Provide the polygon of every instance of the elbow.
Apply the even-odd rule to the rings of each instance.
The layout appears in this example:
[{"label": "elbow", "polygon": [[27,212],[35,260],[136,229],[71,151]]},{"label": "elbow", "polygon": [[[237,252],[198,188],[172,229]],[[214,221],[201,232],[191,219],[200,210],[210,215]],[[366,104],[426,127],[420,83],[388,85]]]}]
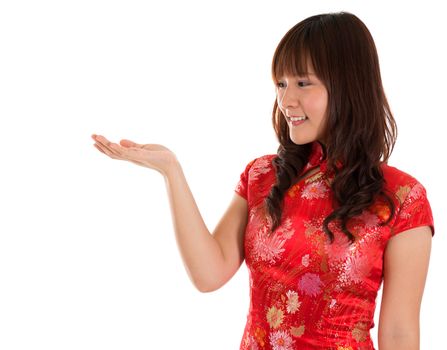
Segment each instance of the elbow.
[{"label": "elbow", "polygon": [[210,293],[215,291],[221,288],[222,286],[222,284],[215,281],[211,282],[197,281],[198,280],[194,281],[193,280],[193,284],[198,291],[202,293]]},{"label": "elbow", "polygon": [[200,285],[196,284],[196,288],[202,293],[210,293],[218,290],[226,284],[226,281],[216,280],[218,281],[213,281],[213,283],[210,283],[203,285],[204,284]]},{"label": "elbow", "polygon": [[195,284],[196,289],[200,292],[203,293],[210,293],[215,291],[219,289],[219,287],[212,286],[208,285],[199,285]]},{"label": "elbow", "polygon": [[203,287],[196,286],[196,288],[199,292],[204,293],[210,293],[218,289],[215,288]]},{"label": "elbow", "polygon": [[202,273],[189,273],[190,279],[197,290],[202,293],[208,293],[213,292],[219,289],[227,283],[230,278],[226,275],[222,269],[208,269],[210,270],[200,271]]},{"label": "elbow", "polygon": [[384,332],[381,334],[379,334],[379,350],[420,350],[419,337],[419,333],[417,329],[413,330],[388,332]]}]

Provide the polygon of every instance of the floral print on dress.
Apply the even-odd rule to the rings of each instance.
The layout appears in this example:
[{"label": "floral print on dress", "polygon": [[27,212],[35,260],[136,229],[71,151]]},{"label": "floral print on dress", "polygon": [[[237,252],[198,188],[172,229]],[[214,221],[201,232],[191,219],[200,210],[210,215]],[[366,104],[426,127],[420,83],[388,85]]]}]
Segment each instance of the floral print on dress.
[{"label": "floral print on dress", "polygon": [[425,195],[425,190],[423,186],[422,185],[418,183],[412,188],[408,195],[408,199],[411,201],[417,200],[418,199]]},{"label": "floral print on dress", "polygon": [[298,284],[298,289],[302,292],[308,296],[314,297],[320,293],[321,293],[322,288],[323,284],[321,280],[319,275],[314,273],[306,273],[299,279]]},{"label": "floral print on dress", "polygon": [[292,237],[294,230],[290,228],[292,227],[292,223],[290,219],[287,219],[283,226],[270,235],[268,234],[269,226],[260,226],[256,233],[256,237],[254,241],[253,250],[253,258],[256,260],[266,261],[270,264],[274,264],[276,260],[280,258],[282,253],[285,250],[284,245],[286,241]]},{"label": "floral print on dress", "polygon": [[265,347],[266,339],[266,331],[259,327],[256,327],[255,334],[255,338],[258,344],[263,348]]},{"label": "floral print on dress", "polygon": [[268,173],[272,170],[271,164],[271,160],[269,158],[265,157],[261,157],[255,162],[251,168],[250,173],[249,181],[252,182],[257,181],[261,174],[262,175]]},{"label": "floral print on dress", "polygon": [[293,314],[297,311],[298,311],[299,307],[302,304],[299,301],[298,293],[294,291],[290,290],[286,293],[287,297],[287,305],[286,309],[288,313]]},{"label": "floral print on dress", "polygon": [[421,198],[421,197],[424,193],[424,189],[421,184],[416,184],[416,185],[410,189],[405,200],[402,208],[399,215],[401,218],[408,219],[410,218],[413,212],[417,210],[417,205],[415,209],[415,207],[411,204],[415,203],[417,204],[417,199]]},{"label": "floral print on dress", "polygon": [[270,339],[270,343],[272,347],[273,350],[294,350],[293,346],[294,342],[290,335],[285,331],[280,330],[272,333],[271,332]]},{"label": "floral print on dress", "polygon": [[280,309],[279,309],[274,306],[273,306],[268,309],[266,318],[271,328],[275,329],[279,327],[282,323],[284,318],[284,312]]},{"label": "floral print on dress", "polygon": [[389,206],[383,201],[379,200],[373,204],[370,209],[370,212],[374,213],[379,219],[382,222],[387,222],[391,214],[391,212]]},{"label": "floral print on dress", "polygon": [[334,238],[334,242],[330,243],[331,242],[326,242],[324,248],[329,260],[333,262],[346,259],[349,253],[350,249],[350,243],[349,239],[346,235],[342,234],[336,234]]},{"label": "floral print on dress", "polygon": [[296,327],[291,326],[290,329],[290,333],[295,337],[300,337],[304,334],[305,330],[305,325],[300,325],[302,326]]},{"label": "floral print on dress", "polygon": [[425,223],[432,228],[432,236],[434,233],[433,218],[427,198],[425,188],[418,182],[413,179],[413,183],[405,186],[401,186],[396,194],[401,204],[400,208],[397,208],[398,212],[392,228],[391,235],[395,235],[408,229],[414,227],[421,226]]},{"label": "floral print on dress", "polygon": [[400,203],[402,204],[406,198],[408,194],[411,190],[411,188],[409,185],[405,185],[403,186],[399,186],[398,190],[396,191],[396,195],[399,200]]},{"label": "floral print on dress", "polygon": [[368,325],[367,323],[363,322],[358,322],[352,331],[352,335],[357,342],[363,342],[367,337],[369,332]]},{"label": "floral print on dress", "polygon": [[248,349],[251,350],[260,350],[260,349],[254,337],[252,336],[250,336],[249,339]]},{"label": "floral print on dress", "polygon": [[308,221],[304,221],[303,223],[305,227],[305,233],[306,237],[308,237],[312,236],[315,232],[319,232],[320,230],[320,225],[318,222],[317,223],[315,218],[311,219],[313,220]]},{"label": "floral print on dress", "polygon": [[291,197],[293,198],[297,196],[300,189],[300,184],[296,184],[294,185],[289,189],[287,193],[289,197]]},{"label": "floral print on dress", "polygon": [[310,261],[309,254],[307,254],[303,256],[301,260],[302,265],[306,267],[309,266]]},{"label": "floral print on dress", "polygon": [[358,251],[356,254],[348,257],[343,263],[342,272],[339,276],[339,282],[343,285],[348,285],[351,283],[362,283],[366,278],[371,268],[368,260],[368,256],[359,254]]},{"label": "floral print on dress", "polygon": [[329,307],[330,308],[332,309],[335,305],[336,303],[336,299],[331,299],[331,301]]},{"label": "floral print on dress", "polygon": [[379,224],[380,222],[379,218],[376,214],[372,213],[368,210],[364,210],[360,216],[359,217],[359,221],[360,219],[363,223],[364,227],[368,228],[368,229],[372,228],[376,228]]},{"label": "floral print on dress", "polygon": [[433,219],[425,188],[411,176],[386,164],[381,166],[385,182],[384,192],[391,194],[395,209],[393,218],[387,201],[379,197],[369,207],[346,223],[356,239],[353,245],[342,231],[337,219],[330,223],[329,227],[335,235],[332,243],[323,230],[323,221],[333,210],[332,178],[327,174],[322,149],[317,142],[312,145],[312,156],[302,172],[317,170],[312,176],[298,180],[286,193],[280,226],[270,235],[268,234],[271,223],[263,204],[269,188],[275,183],[276,179],[272,160],[276,155],[267,155],[256,159],[246,170],[235,190],[249,193],[248,210],[248,219],[244,240],[245,262],[249,270],[250,286],[250,305],[246,327],[240,346],[240,350],[375,350],[369,333],[374,324],[375,300],[383,279],[383,259],[387,241],[394,235],[414,227],[428,225],[433,229]]},{"label": "floral print on dress", "polygon": [[309,184],[303,189],[301,197],[307,199],[314,199],[325,198],[328,192],[328,189],[323,181],[319,181],[317,182],[313,182]]}]

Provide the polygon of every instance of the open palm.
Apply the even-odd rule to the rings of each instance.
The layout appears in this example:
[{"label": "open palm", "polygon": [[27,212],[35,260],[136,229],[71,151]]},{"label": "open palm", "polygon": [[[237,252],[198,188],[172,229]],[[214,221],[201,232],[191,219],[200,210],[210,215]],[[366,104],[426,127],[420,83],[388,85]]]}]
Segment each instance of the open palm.
[{"label": "open palm", "polygon": [[101,152],[114,159],[130,161],[131,162],[138,165],[156,170],[165,176],[168,170],[176,160],[175,154],[165,146],[157,144],[139,144],[126,139],[122,139],[119,144],[111,142],[103,136],[93,134],[92,137],[95,142],[94,146]]}]

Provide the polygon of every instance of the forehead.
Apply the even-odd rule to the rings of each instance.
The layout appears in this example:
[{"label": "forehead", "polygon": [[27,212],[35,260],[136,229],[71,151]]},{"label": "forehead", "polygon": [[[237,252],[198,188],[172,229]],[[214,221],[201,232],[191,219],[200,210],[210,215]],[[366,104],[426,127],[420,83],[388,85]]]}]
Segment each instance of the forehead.
[{"label": "forehead", "polygon": [[273,76],[274,80],[276,80],[285,77],[299,77],[316,76],[312,62],[309,56],[305,55],[289,54],[284,54],[279,56],[274,65],[273,70]]}]

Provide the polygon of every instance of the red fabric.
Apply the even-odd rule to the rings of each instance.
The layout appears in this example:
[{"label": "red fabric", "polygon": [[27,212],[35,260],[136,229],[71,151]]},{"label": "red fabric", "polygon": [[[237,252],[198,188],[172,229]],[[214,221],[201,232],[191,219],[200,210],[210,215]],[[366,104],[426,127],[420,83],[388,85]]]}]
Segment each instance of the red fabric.
[{"label": "red fabric", "polygon": [[332,210],[332,192],[330,188],[331,177],[325,173],[326,164],[320,143],[315,142],[309,162],[302,172],[321,166],[316,174],[305,177],[289,189],[285,196],[281,225],[270,238],[266,233],[270,224],[262,205],[275,181],[275,170],[271,162],[276,155],[266,155],[252,160],[244,169],[234,190],[248,201],[248,222],[245,234],[245,260],[250,275],[250,304],[246,325],[240,347],[241,350],[291,350],[298,349],[373,350],[374,346],[369,333],[374,324],[375,299],[382,282],[383,255],[387,242],[393,235],[418,226],[430,226],[434,235],[433,217],[424,187],[413,177],[393,167],[383,164],[382,168],[386,183],[386,189],[395,195],[396,215],[387,226],[378,226],[391,215],[385,203],[378,201],[360,215],[350,220],[347,227],[359,238],[351,247],[347,238],[334,224],[329,224],[336,238],[332,245],[322,229],[322,221]]}]

